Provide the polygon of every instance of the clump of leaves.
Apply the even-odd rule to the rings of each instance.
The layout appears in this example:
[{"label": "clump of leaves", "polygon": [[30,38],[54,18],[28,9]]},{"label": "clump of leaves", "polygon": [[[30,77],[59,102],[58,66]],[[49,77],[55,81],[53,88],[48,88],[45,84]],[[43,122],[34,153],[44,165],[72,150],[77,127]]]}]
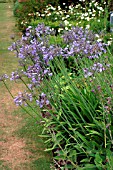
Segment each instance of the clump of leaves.
[{"label": "clump of leaves", "polygon": [[113,120],[112,115],[108,115],[105,108],[103,107],[103,103],[91,89],[91,88],[84,79],[81,78],[72,74],[68,73],[63,62],[57,60],[56,62],[61,72],[58,74],[55,73],[53,77],[47,81],[45,81],[46,87],[44,89],[50,102],[50,107],[43,107],[42,109],[45,114],[44,119],[45,124],[44,125],[43,136],[48,137],[46,142],[50,145],[48,150],[53,150],[54,161],[54,165],[56,169],[67,169],[72,170],[76,169],[78,170],[97,169],[101,170],[102,169],[112,169],[113,165],[111,159],[113,159],[112,151],[113,149],[113,145],[112,138],[113,134],[112,125]]}]

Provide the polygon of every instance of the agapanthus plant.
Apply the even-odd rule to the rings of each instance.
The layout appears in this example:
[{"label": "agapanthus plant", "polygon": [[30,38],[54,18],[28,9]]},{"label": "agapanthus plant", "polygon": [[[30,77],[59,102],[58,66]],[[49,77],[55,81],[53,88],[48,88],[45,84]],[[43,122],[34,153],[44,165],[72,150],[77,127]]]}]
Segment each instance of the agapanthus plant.
[{"label": "agapanthus plant", "polygon": [[99,63],[94,63],[93,66],[92,66],[89,68],[85,68],[84,70],[84,74],[85,78],[89,77],[90,76],[95,76],[96,73],[100,73],[104,71],[111,66],[109,65],[111,64],[105,64],[107,65]]},{"label": "agapanthus plant", "polygon": [[[18,70],[14,72],[13,71],[10,79],[12,80],[16,80],[16,82],[19,78],[24,83],[25,83],[24,78],[27,77],[29,82],[25,84],[28,90],[35,96],[33,91],[37,91],[35,89],[39,88],[41,84],[42,84],[44,79],[49,79],[49,77],[53,76],[53,72],[51,68],[50,67],[50,63],[53,62],[54,64],[54,59],[56,58],[60,59],[62,58],[65,62],[67,69],[70,70],[70,64],[71,62],[71,67],[76,70],[78,69],[83,71],[81,68],[81,63],[85,65],[84,61],[86,64],[89,59],[93,61],[96,58],[98,62],[99,57],[105,53],[106,53],[106,44],[97,41],[97,34],[95,34],[87,29],[85,29],[77,27],[72,27],[72,29],[66,32],[62,35],[60,39],[60,43],[51,43],[50,40],[51,38],[55,39],[55,36],[53,30],[43,24],[39,24],[36,28],[32,28],[31,26],[26,29],[26,31],[25,35],[22,35],[22,38],[16,42],[15,41],[9,49],[12,51],[13,49],[16,53],[16,57],[19,59],[19,63],[22,69],[23,70]],[[45,100],[42,104],[42,100],[38,102],[41,107],[45,102]],[[54,66],[56,70],[58,69],[57,65],[54,65]],[[14,100],[20,99],[20,94],[19,96]],[[89,75],[88,70],[87,68],[87,72],[86,74]],[[37,97],[35,97],[35,100],[37,100]],[[82,59],[83,59],[83,63],[82,63]],[[102,65],[101,63],[98,65]],[[76,71],[75,74],[77,73]]]},{"label": "agapanthus plant", "polygon": [[[16,55],[19,59],[19,63],[23,68],[23,75],[24,75],[31,79],[31,83],[33,83],[33,85],[39,86],[40,82],[45,78],[43,77],[52,76],[52,73],[49,67],[49,62],[55,58],[56,57],[62,57],[65,59],[72,57],[74,62],[78,62],[77,64],[79,64],[81,59],[84,58],[93,59],[97,58],[97,59],[104,53],[106,53],[106,44],[97,41],[97,35],[92,32],[86,29],[84,30],[83,28],[75,27],[63,34],[61,38],[63,46],[59,44],[51,44],[49,39],[52,35],[54,39],[53,31],[48,27],[47,28],[44,24],[40,24],[34,29],[31,27],[27,28],[26,32],[24,36],[22,36],[21,40],[13,43],[11,47],[9,48],[12,52],[12,50],[16,51]],[[12,72],[12,79],[17,78],[17,74],[15,77]],[[75,67],[76,63],[75,65],[72,66]]]},{"label": "agapanthus plant", "polygon": [[[57,153],[54,161],[62,168],[66,168],[71,167],[72,169],[77,167],[85,167],[84,163],[80,163],[84,160],[87,165],[87,159],[90,158],[89,163],[94,163],[94,167],[101,166],[105,167],[103,162],[98,165],[97,156],[101,157],[100,148],[100,144],[105,152],[106,139],[104,135],[109,135],[111,129],[107,132],[103,130],[108,124],[109,120],[106,125],[106,119],[103,115],[105,114],[105,107],[103,107],[103,103],[97,98],[96,93],[91,92],[92,88],[85,80],[88,76],[92,76],[96,73],[100,73],[107,70],[109,63],[101,63],[102,59],[105,58],[106,48],[106,44],[102,42],[98,42],[97,35],[87,29],[76,27],[72,27],[72,29],[64,33],[60,38],[60,42],[51,43],[51,38],[56,39],[54,32],[43,24],[39,24],[36,28],[28,27],[24,36],[23,35],[20,41],[14,42],[10,49],[16,51],[16,56],[18,57],[20,66],[21,66],[22,70],[13,72],[11,76],[11,80],[22,80],[22,82],[26,82],[26,86],[29,92],[21,93],[15,97],[14,101],[18,106],[24,104],[30,106],[29,103],[35,100],[36,105],[40,106],[42,114],[44,126],[44,132],[46,132],[49,138],[49,143],[51,142],[53,153]],[[78,70],[79,74],[71,70],[70,63],[72,68]],[[112,100],[107,97],[107,104]],[[106,155],[104,154],[102,162],[106,159]],[[84,79],[83,73],[87,74]],[[93,151],[90,153],[91,148],[93,146]],[[85,139],[84,135],[87,135],[87,139]],[[109,137],[109,142],[112,140]],[[92,141],[95,141],[92,146]],[[61,159],[60,161],[60,155],[62,155]],[[73,154],[70,153],[74,150]]]}]

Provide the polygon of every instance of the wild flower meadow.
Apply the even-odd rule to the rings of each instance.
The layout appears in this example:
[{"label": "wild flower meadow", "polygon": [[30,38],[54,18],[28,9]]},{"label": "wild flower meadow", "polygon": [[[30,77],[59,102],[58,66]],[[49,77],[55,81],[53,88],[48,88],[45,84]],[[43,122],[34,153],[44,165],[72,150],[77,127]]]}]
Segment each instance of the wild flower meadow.
[{"label": "wild flower meadow", "polygon": [[[112,111],[113,107],[113,79],[112,44],[112,33],[107,33],[104,27],[96,31],[90,27],[84,24],[83,20],[87,20],[89,24],[92,24],[92,17],[96,17],[96,23],[103,21],[103,13],[105,12],[104,7],[102,8],[98,2],[93,1],[81,10],[81,5],[75,6],[69,6],[66,14],[64,16],[65,10],[61,12],[61,8],[59,6],[56,8],[49,5],[46,8],[45,13],[40,15],[42,16],[46,22],[50,16],[56,20],[55,17],[61,17],[65,24],[65,25],[69,22],[68,14],[78,19],[77,22],[83,23],[82,27],[76,24],[60,31],[58,30],[59,34],[56,35],[56,30],[49,26],[47,26],[43,23],[39,23],[36,27],[30,26],[27,28],[25,33],[20,40],[14,42],[9,50],[14,51],[19,63],[19,68],[9,76],[11,81],[22,81],[26,86],[26,91],[19,93],[14,99],[15,104],[24,107],[31,107],[34,112],[34,108],[40,108],[40,120],[37,126],[42,126],[43,130],[40,136],[44,138],[47,145],[46,151],[52,151],[53,155],[53,160],[50,169],[61,170],[82,170],[95,169],[102,170],[100,169],[113,170],[113,115]],[[0,79],[7,87],[6,82],[7,75],[2,75]],[[75,11],[78,7],[80,12],[78,15]],[[35,115],[39,114],[35,109]],[[103,6],[107,4],[104,2]]]}]

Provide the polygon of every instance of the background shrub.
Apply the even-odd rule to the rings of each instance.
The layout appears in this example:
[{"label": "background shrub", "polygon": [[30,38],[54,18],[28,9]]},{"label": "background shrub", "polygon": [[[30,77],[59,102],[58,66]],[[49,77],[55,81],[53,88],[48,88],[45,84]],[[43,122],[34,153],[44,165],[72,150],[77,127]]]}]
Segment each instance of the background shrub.
[{"label": "background shrub", "polygon": [[[39,23],[43,21],[44,19],[44,23],[56,29],[56,32],[59,33],[66,29],[67,31],[72,25],[76,26],[75,25],[86,27],[89,27],[90,25],[94,20],[98,22],[99,18],[103,18],[103,21],[100,22],[101,24],[96,28],[100,29],[100,26],[102,30],[104,25],[105,30],[106,28],[106,23],[105,25],[106,19],[107,18],[108,18],[107,8],[107,4],[106,2],[102,2],[98,4],[97,1],[88,2],[86,0],[85,3],[81,1],[77,1],[74,3],[66,1],[61,2],[57,0],[58,1],[54,1],[54,0],[50,2],[48,0],[44,1],[38,1],[32,0],[28,2],[24,2],[20,4],[17,1],[15,4],[14,9],[14,13],[16,17],[17,15],[17,24],[19,28],[25,32],[25,28],[27,28],[29,24],[30,25],[36,25],[36,23]],[[104,19],[103,17],[101,16],[104,16]],[[82,19],[82,23],[81,21]]]},{"label": "background shrub", "polygon": [[[24,32],[25,32],[25,31],[32,19],[35,20],[36,18],[36,12],[39,11],[37,12],[42,13],[44,11],[47,4],[50,3],[48,0],[37,0],[39,1],[33,0],[31,0],[27,2],[23,2],[19,3],[17,0],[14,4],[14,9],[13,11],[15,16],[17,20],[17,25],[20,30]],[[57,5],[57,0],[56,1],[52,0],[51,3],[53,5]]]}]

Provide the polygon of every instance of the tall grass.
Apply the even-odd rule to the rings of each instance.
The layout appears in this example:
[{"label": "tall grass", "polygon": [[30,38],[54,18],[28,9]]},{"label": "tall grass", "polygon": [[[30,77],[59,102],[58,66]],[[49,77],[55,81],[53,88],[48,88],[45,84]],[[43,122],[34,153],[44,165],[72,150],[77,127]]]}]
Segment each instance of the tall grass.
[{"label": "tall grass", "polygon": [[[59,169],[95,169],[112,169],[113,167],[112,158],[113,160],[112,149],[113,140],[112,117],[112,89],[110,85],[113,80],[111,74],[112,69],[110,69],[101,75],[97,74],[91,82],[91,78],[85,80],[84,76],[76,76],[68,72],[63,61],[55,60],[54,63],[59,67],[59,72],[58,72],[54,71],[54,66],[52,64],[50,69],[53,69],[54,75],[49,81],[45,81],[46,86],[47,87],[43,89],[50,101],[51,109],[46,107],[43,111],[45,114],[44,122],[45,120],[44,132],[48,138],[47,142],[49,143],[50,147],[48,150],[52,150],[53,152],[56,170],[59,166]],[[48,119],[47,112],[51,113],[50,114]],[[95,92],[91,91],[95,88]]]}]

